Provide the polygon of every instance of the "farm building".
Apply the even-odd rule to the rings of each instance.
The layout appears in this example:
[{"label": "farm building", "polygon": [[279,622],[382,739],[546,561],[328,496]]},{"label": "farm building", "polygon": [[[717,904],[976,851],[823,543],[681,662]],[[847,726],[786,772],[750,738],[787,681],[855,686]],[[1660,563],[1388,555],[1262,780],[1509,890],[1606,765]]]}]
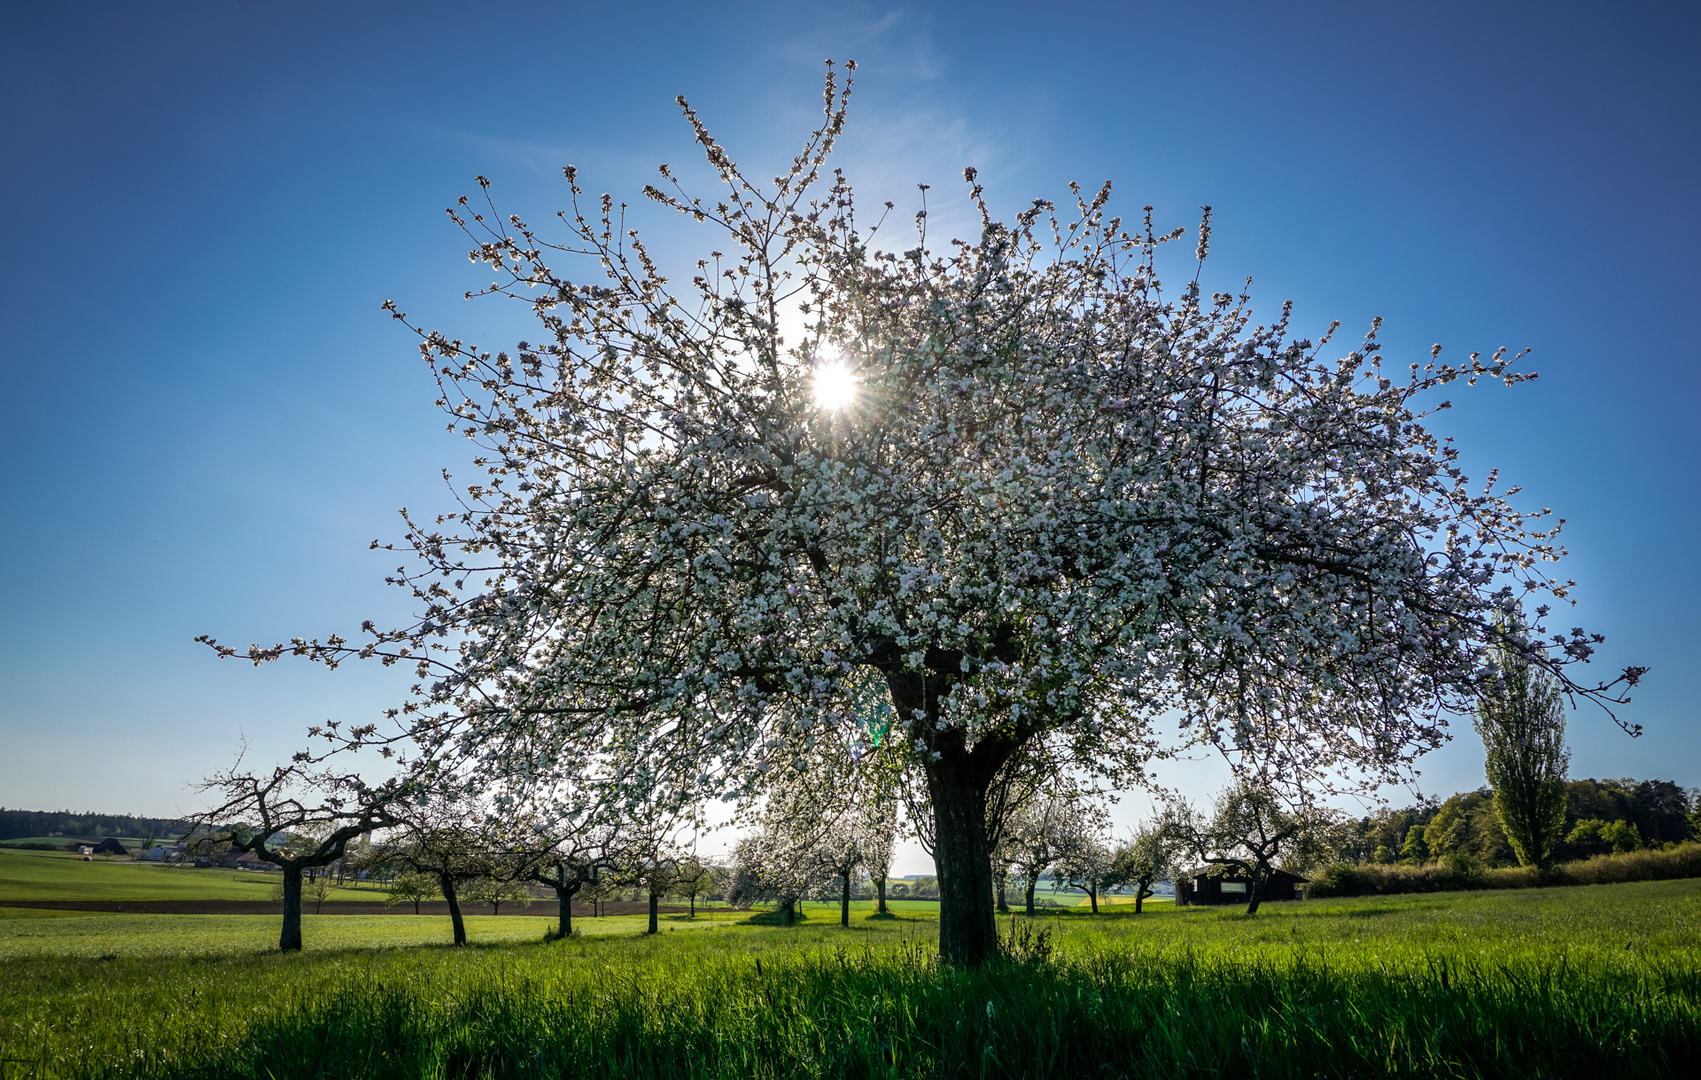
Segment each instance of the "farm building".
[{"label": "farm building", "polygon": [[85,854],[105,854],[128,855],[130,851],[115,838],[109,837],[99,839],[90,837],[70,838],[67,847]]},{"label": "farm building", "polygon": [[[1185,872],[1176,879],[1176,904],[1181,905],[1189,904],[1212,905],[1247,903],[1249,898],[1250,879],[1230,872],[1219,876],[1212,875],[1208,866]],[[1303,886],[1309,880],[1286,870],[1271,871],[1264,884],[1262,901],[1280,901],[1303,899]]]}]

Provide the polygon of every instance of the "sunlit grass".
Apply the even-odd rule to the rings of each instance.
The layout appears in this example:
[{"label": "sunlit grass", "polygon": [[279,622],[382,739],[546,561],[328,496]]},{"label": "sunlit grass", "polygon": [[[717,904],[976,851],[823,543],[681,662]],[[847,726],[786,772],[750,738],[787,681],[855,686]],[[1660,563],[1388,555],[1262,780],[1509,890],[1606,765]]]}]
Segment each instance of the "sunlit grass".
[{"label": "sunlit grass", "polygon": [[[931,913],[915,909],[896,919],[870,919],[865,909],[842,931],[833,905],[812,905],[807,920],[791,928],[740,912],[664,920],[664,933],[644,936],[642,916],[575,920],[586,936],[545,944],[541,916],[469,919],[470,949],[449,948],[444,917],[309,916],[306,953],[287,957],[264,949],[277,930],[242,917],[130,916],[16,921],[0,968],[0,1056],[28,1057],[28,1075],[333,1077],[566,1076],[1100,1076],[1571,1076],[1631,1070],[1638,1076],[1681,1076],[1701,1054],[1701,881],[1661,883],[1268,905],[1251,919],[1232,909],[1122,909],[1094,918],[1082,909],[1051,909],[1031,923],[1050,937],[1026,948],[1029,961],[960,972],[934,964]],[[79,928],[102,940],[103,953],[77,942]]]},{"label": "sunlit grass", "polygon": [[[268,900],[281,881],[281,874],[223,869],[184,867],[95,856],[89,863],[70,853],[0,849],[0,900],[15,901],[46,900]],[[377,901],[384,899],[382,890],[368,887],[333,887],[327,899]]]}]

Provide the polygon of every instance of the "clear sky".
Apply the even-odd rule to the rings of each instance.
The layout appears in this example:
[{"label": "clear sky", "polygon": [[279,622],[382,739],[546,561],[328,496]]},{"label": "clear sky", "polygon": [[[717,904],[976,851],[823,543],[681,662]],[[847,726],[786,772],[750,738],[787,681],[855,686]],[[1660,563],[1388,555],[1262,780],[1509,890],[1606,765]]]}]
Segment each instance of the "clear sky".
[{"label": "clear sky", "polygon": [[[225,762],[243,735],[261,756],[287,753],[310,722],[371,720],[398,690],[382,671],[218,662],[193,636],[268,643],[402,617],[405,597],[381,584],[395,557],[366,550],[370,539],[399,537],[396,509],[444,506],[439,469],[463,463],[467,444],[445,436],[411,340],[378,309],[390,297],[425,324],[497,346],[536,333],[515,307],[459,299],[483,281],[442,209],[488,174],[503,208],[540,221],[566,203],[559,166],[576,163],[585,186],[634,200],[658,163],[693,161],[692,142],[671,101],[683,92],[753,173],[776,170],[818,117],[822,58],[860,61],[842,163],[867,196],[914,208],[914,183],[933,183],[934,227],[962,220],[960,168],[972,164],[1004,211],[1110,177],[1126,213],[1152,202],[1166,225],[1192,225],[1202,203],[1216,207],[1209,285],[1228,289],[1250,274],[1261,311],[1291,298],[1308,333],[1385,316],[1390,359],[1527,346],[1537,383],[1459,392],[1444,424],[1477,475],[1492,467],[1565,519],[1579,624],[1606,634],[1601,672],[1637,662],[1654,669],[1625,715],[1648,731],[1632,741],[1592,710],[1572,718],[1574,775],[1658,777],[1701,786],[1697,437],[1697,253],[1701,232],[1701,9],[1690,3],[917,4],[221,3],[6,4],[0,14],[0,184],[4,184],[0,474],[0,805],[169,814],[199,805],[187,783]],[[1481,748],[1466,724],[1425,766],[1420,787],[1443,794],[1481,784]],[[669,224],[657,242],[683,254],[708,241]],[[928,869],[911,851],[899,872]]]}]

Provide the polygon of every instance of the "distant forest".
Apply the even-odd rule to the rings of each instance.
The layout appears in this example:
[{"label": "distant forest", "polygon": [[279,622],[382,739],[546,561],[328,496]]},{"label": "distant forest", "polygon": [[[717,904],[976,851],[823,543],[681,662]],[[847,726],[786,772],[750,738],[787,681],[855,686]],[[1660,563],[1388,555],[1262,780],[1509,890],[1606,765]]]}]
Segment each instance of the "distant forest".
[{"label": "distant forest", "polygon": [[153,838],[160,839],[181,834],[187,826],[183,820],[67,811],[29,811],[0,807],[0,840],[34,837],[68,836]]},{"label": "distant forest", "polygon": [[[1567,812],[1556,857],[1562,861],[1681,842],[1701,835],[1701,792],[1684,789],[1667,780],[1589,779],[1567,781]],[[1358,821],[1342,855],[1351,862],[1421,864],[1455,854],[1473,857],[1491,866],[1509,866],[1517,863],[1493,808],[1491,790],[1486,788],[1457,794],[1444,801],[1430,799],[1410,808],[1390,809]]]}]

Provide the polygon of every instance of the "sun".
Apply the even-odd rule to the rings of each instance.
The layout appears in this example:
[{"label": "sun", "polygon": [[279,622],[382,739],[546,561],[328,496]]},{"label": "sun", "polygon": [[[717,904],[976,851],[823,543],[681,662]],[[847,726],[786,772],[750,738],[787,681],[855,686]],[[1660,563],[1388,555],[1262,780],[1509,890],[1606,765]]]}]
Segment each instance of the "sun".
[{"label": "sun", "polygon": [[823,361],[814,372],[813,392],[816,403],[822,409],[834,411],[848,407],[854,402],[858,391],[858,380],[842,360]]}]

